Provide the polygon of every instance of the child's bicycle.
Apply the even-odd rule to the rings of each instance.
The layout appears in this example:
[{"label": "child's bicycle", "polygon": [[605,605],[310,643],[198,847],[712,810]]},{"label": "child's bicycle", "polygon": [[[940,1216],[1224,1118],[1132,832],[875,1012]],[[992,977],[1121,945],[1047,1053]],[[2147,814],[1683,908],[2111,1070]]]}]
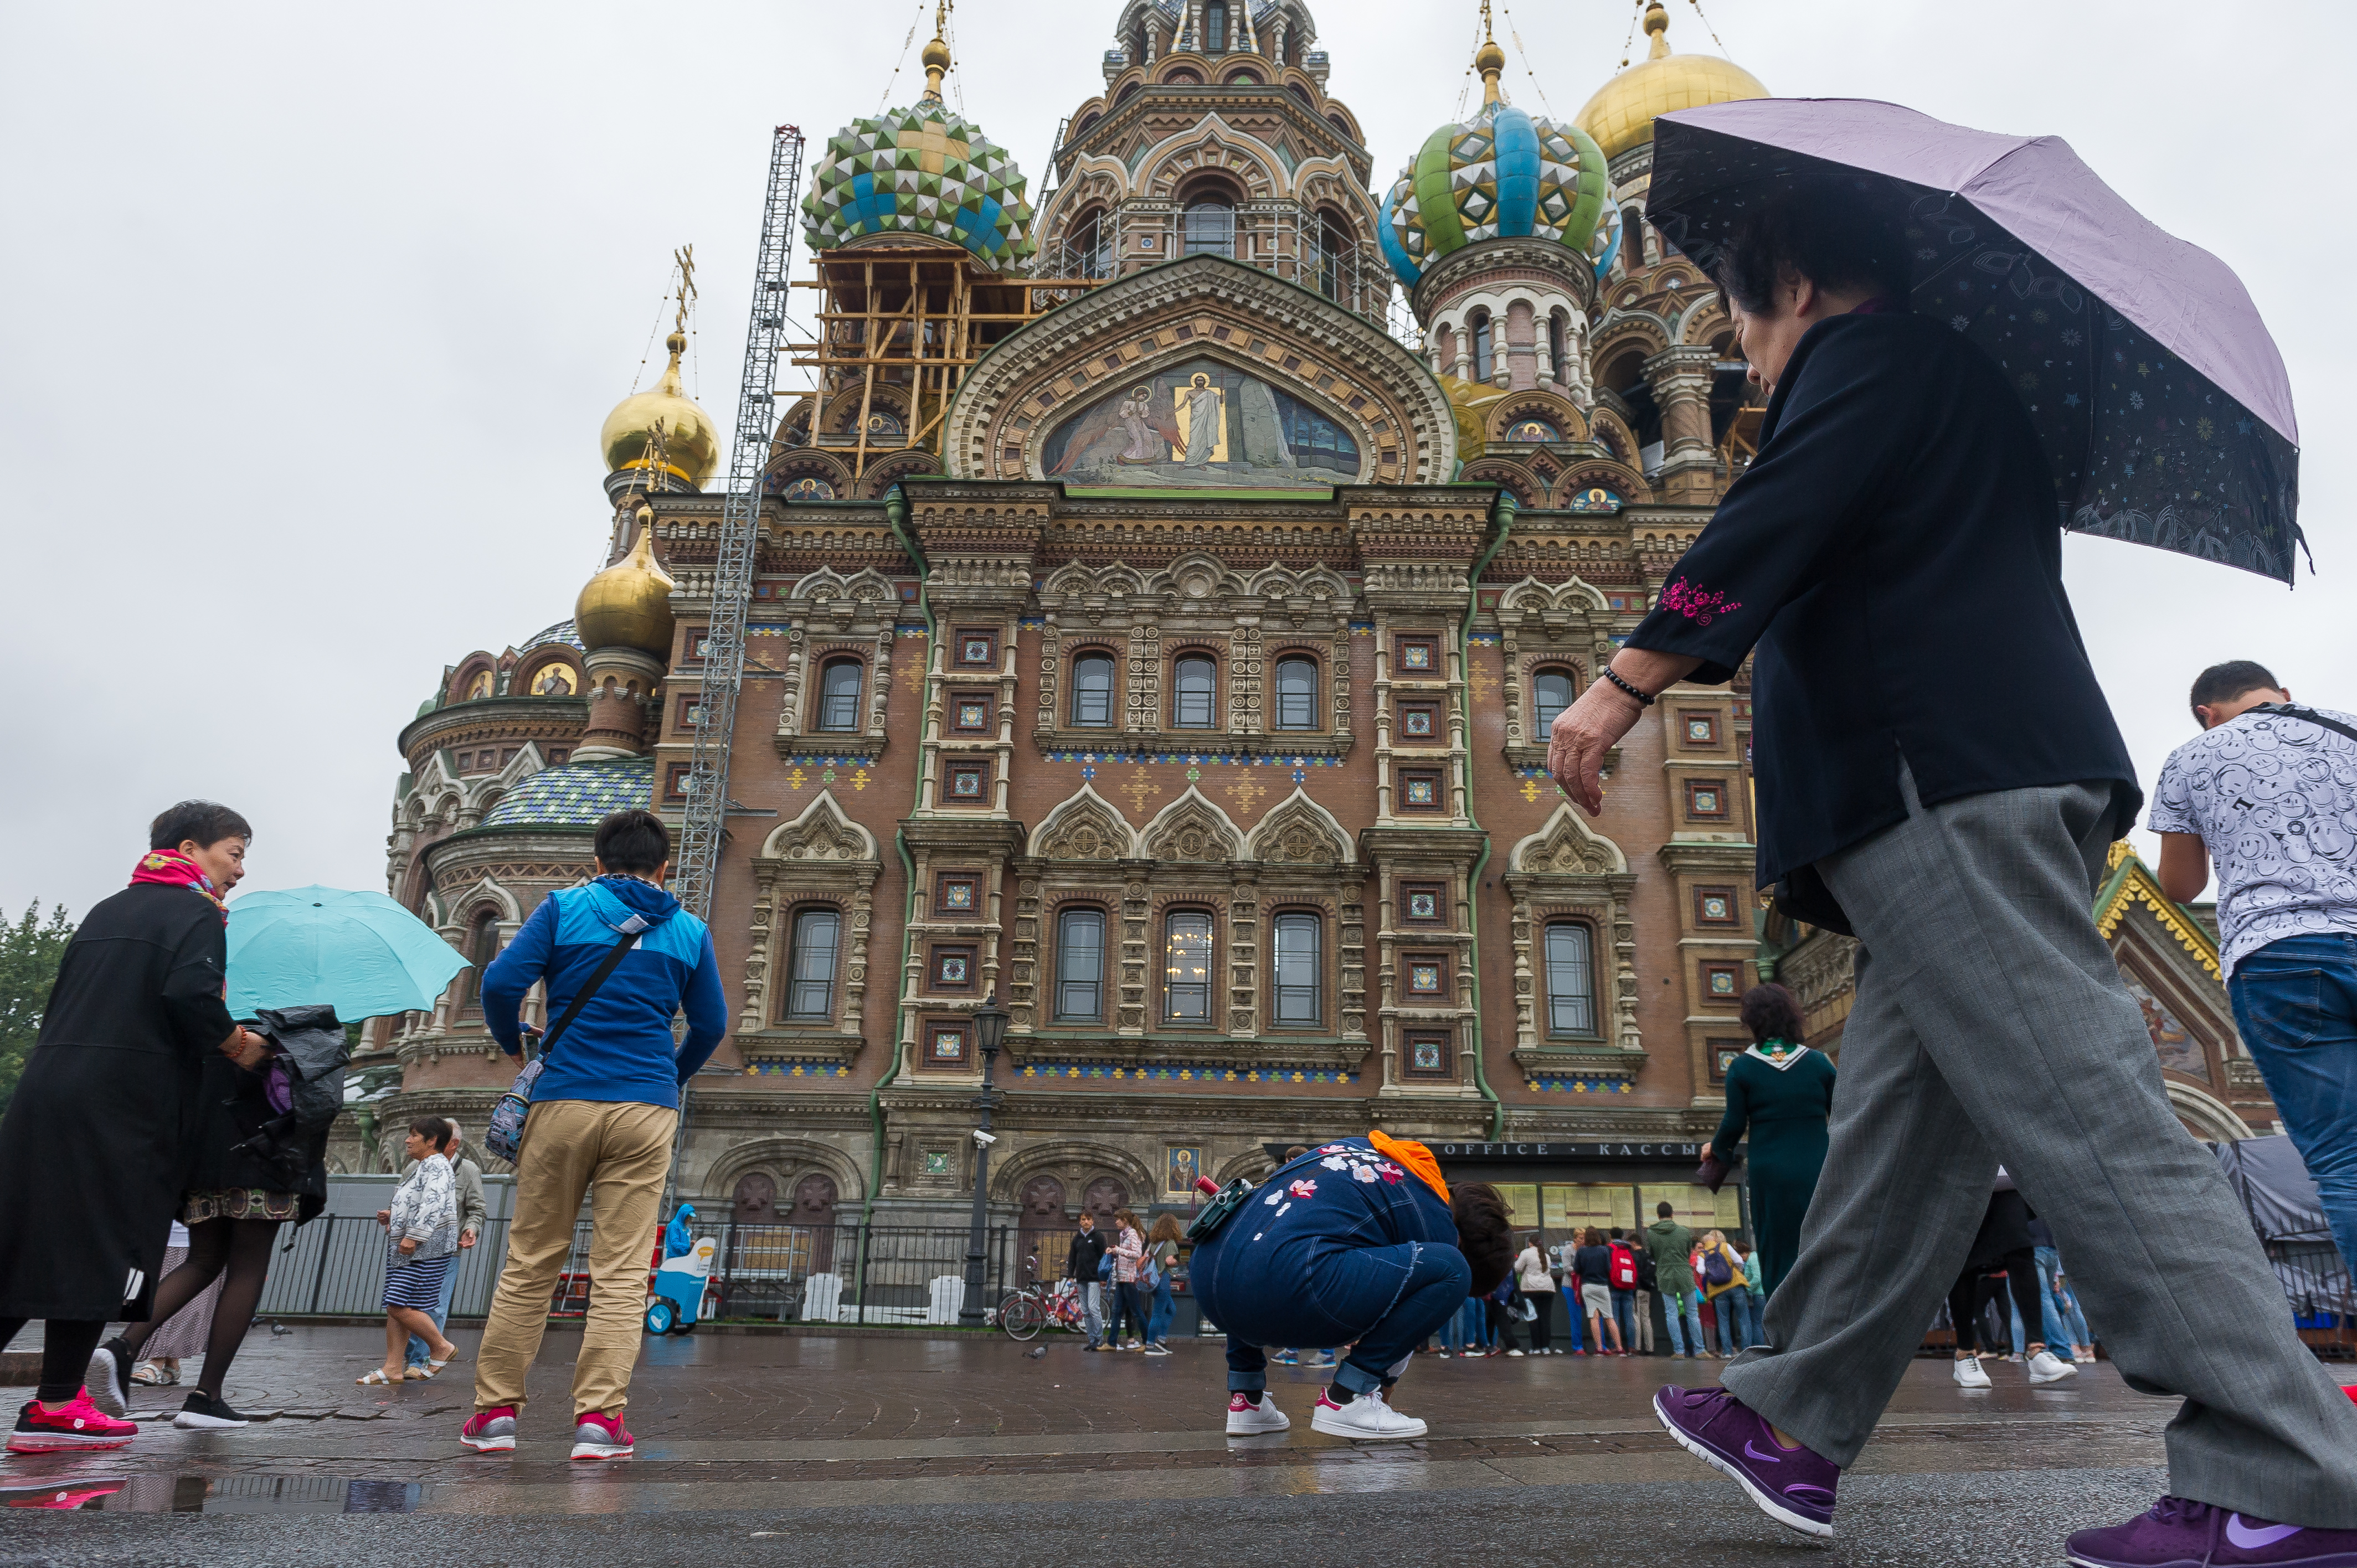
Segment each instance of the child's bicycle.
[{"label": "child's bicycle", "polygon": [[1059,1281],[1049,1284],[1037,1280],[1034,1262],[1027,1259],[1025,1268],[1030,1283],[1004,1297],[997,1310],[997,1321],[1009,1336],[1019,1342],[1034,1338],[1047,1325],[1080,1332],[1084,1326],[1085,1316],[1076,1291],[1070,1288],[1071,1282]]}]

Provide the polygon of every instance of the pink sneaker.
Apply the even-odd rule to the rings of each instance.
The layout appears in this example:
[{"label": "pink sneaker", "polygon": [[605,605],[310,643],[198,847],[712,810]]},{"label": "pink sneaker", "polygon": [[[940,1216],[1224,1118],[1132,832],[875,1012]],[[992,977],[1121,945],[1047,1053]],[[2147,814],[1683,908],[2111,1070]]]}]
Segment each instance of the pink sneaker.
[{"label": "pink sneaker", "polygon": [[571,1457],[575,1460],[631,1457],[635,1441],[625,1427],[619,1412],[610,1415],[598,1412],[589,1412],[578,1417]]},{"label": "pink sneaker", "polygon": [[70,1402],[50,1408],[38,1400],[25,1403],[5,1446],[9,1452],[30,1454],[116,1448],[127,1445],[138,1434],[135,1423],[109,1416],[93,1405],[86,1386]]},{"label": "pink sneaker", "polygon": [[513,1451],[516,1443],[517,1412],[514,1406],[498,1406],[478,1411],[462,1426],[460,1436],[463,1443],[479,1452],[496,1452]]}]

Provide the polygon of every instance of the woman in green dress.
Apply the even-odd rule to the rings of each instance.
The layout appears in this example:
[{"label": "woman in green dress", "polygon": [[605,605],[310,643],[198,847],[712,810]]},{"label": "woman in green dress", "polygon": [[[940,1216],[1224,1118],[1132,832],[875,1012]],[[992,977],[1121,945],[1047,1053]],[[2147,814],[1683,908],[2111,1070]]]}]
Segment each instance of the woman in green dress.
[{"label": "woman in green dress", "polygon": [[1770,1296],[1798,1254],[1802,1226],[1826,1155],[1828,1120],[1836,1070],[1824,1054],[1801,1044],[1802,1024],[1796,1002],[1784,987],[1771,983],[1753,987],[1742,997],[1741,1015],[1756,1043],[1730,1064],[1726,1075],[1726,1113],[1709,1149],[1714,1157],[1730,1165],[1736,1145],[1749,1133],[1749,1181],[1753,1227],[1763,1273],[1761,1289]]}]

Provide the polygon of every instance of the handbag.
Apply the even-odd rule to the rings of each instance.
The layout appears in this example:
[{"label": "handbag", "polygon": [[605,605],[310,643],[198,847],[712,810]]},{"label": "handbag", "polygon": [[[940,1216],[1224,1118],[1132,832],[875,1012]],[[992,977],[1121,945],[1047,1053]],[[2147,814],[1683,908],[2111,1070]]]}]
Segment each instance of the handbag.
[{"label": "handbag", "polygon": [[576,993],[556,1024],[543,1036],[540,1055],[527,1060],[510,1088],[493,1107],[483,1138],[483,1146],[491,1155],[512,1164],[517,1161],[533,1089],[553,1053],[556,1042],[651,925],[636,914],[628,918],[619,929],[624,932],[580,991]]},{"label": "handbag", "polygon": [[1704,1187],[1713,1193],[1717,1193],[1740,1160],[1740,1156],[1731,1160],[1722,1160],[1716,1154],[1706,1150],[1692,1179],[1693,1185]]}]

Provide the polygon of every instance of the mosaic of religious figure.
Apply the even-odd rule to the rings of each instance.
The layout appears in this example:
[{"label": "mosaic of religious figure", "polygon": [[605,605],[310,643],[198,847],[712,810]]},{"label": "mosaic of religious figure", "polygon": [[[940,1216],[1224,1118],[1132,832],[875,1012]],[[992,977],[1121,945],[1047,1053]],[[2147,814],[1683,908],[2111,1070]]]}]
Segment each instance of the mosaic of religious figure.
[{"label": "mosaic of religious figure", "polygon": [[533,690],[535,694],[547,695],[570,695],[575,693],[576,688],[570,667],[561,664],[552,664],[544,668],[533,683]]},{"label": "mosaic of religious figure", "polygon": [[1199,358],[1106,396],[1076,413],[1049,435],[1041,454],[1046,476],[1075,483],[1116,487],[1280,489],[1321,488],[1359,478],[1361,464],[1358,439],[1343,424],[1262,380],[1209,358]]}]

